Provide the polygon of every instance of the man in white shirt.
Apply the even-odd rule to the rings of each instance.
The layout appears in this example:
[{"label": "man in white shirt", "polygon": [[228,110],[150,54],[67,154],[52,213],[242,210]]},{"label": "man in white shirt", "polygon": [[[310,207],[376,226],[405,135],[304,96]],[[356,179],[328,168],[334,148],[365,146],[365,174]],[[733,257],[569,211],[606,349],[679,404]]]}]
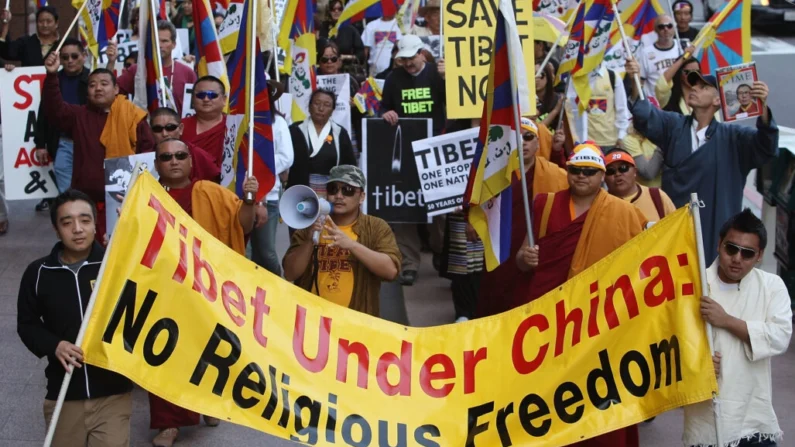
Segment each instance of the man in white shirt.
[{"label": "man in white shirt", "polygon": [[657,34],[657,41],[652,45],[644,44],[638,61],[640,65],[640,76],[643,80],[643,92],[648,97],[655,97],[655,85],[659,77],[678,59],[681,54],[681,48],[677,46],[674,37],[674,21],[669,15],[662,15],[657,17],[655,24],[655,30]]},{"label": "man in white shirt", "polygon": [[601,65],[589,74],[589,82],[592,94],[586,109],[586,117],[581,116],[576,100],[577,94],[572,84],[568,87],[566,107],[567,111],[566,116],[571,117],[570,128],[576,129],[576,140],[581,141],[590,140],[600,146],[605,154],[613,150],[616,146],[620,146],[623,139],[627,134],[629,125],[630,115],[627,103],[627,95],[621,77]]},{"label": "man in white shirt", "polygon": [[392,57],[392,49],[396,42],[402,38],[402,35],[394,15],[388,16],[386,15],[367,24],[362,35],[362,40],[365,47],[365,57],[367,58],[371,76],[383,71],[390,66]]},{"label": "man in white shirt", "polygon": [[[792,334],[792,314],[790,297],[782,278],[754,267],[761,261],[767,242],[767,235],[764,225],[748,208],[729,219],[721,228],[717,259],[707,271],[707,284],[703,287],[708,296],[701,297],[701,313],[704,320],[713,326],[714,365],[719,387],[717,415],[722,444],[736,446],[776,446],[783,436],[772,405],[771,357],[782,354],[787,350]],[[715,415],[710,400],[685,407],[684,445],[689,446],[716,445]]]}]

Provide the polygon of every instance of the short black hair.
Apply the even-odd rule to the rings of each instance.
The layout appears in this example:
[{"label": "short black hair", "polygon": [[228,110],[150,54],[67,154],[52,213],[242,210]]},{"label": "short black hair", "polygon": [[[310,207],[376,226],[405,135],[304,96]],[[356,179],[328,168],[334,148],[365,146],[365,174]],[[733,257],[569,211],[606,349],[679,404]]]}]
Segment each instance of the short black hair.
[{"label": "short black hair", "polygon": [[67,46],[75,46],[79,48],[82,53],[85,49],[82,43],[82,42],[77,39],[70,37],[64,39],[61,48],[63,48]]},{"label": "short black hair", "polygon": [[336,102],[337,98],[334,92],[330,90],[322,88],[318,88],[312,92],[309,99],[310,105],[318,94],[325,94],[332,98],[332,111],[336,110]]},{"label": "short black hair", "polygon": [[199,83],[204,82],[212,82],[216,83],[220,86],[222,95],[226,95],[226,89],[224,83],[218,78],[214,76],[210,75],[206,75],[198,78],[194,85],[194,89]]},{"label": "short black hair", "polygon": [[157,144],[155,146],[155,153],[156,155],[159,151],[160,147],[164,145],[165,144],[173,142],[178,142],[182,144],[185,148],[185,149],[189,151],[187,144],[181,140],[176,138],[170,137],[163,140]]},{"label": "short black hair", "polygon": [[171,117],[177,120],[177,122],[181,122],[179,114],[174,110],[168,107],[161,107],[150,113],[150,122],[153,122],[155,118],[164,115]]},{"label": "short black hair", "polygon": [[113,85],[116,85],[117,82],[115,73],[112,71],[105,68],[97,68],[90,73],[89,78],[89,79],[94,76],[97,75],[102,74],[106,74],[110,76],[112,81]]},{"label": "short black hair", "polygon": [[57,227],[57,215],[60,207],[67,203],[77,201],[83,201],[89,204],[92,210],[94,220],[96,221],[97,217],[97,210],[95,202],[86,194],[84,192],[74,189],[69,189],[60,194],[55,198],[53,203],[50,208],[50,214],[52,225]]},{"label": "short black hair", "polygon": [[756,234],[759,239],[759,246],[760,250],[765,250],[767,243],[767,232],[763,222],[747,207],[743,211],[733,216],[721,227],[719,235],[722,242],[730,230],[734,230],[743,233]]},{"label": "short black hair", "polygon": [[157,31],[168,30],[170,33],[172,42],[176,42],[176,34],[177,36],[176,27],[170,21],[166,20],[157,20]]},{"label": "short black hair", "polygon": [[743,83],[738,86],[735,91],[736,94],[739,94],[739,89],[743,87],[747,87],[750,91],[751,87],[749,84],[747,84]]},{"label": "short black hair", "polygon": [[59,18],[59,16],[55,7],[51,6],[47,5],[49,6],[44,6],[38,9],[36,13],[36,21],[38,21],[41,14],[44,13],[48,13],[52,15],[53,16],[55,21],[58,22]]}]

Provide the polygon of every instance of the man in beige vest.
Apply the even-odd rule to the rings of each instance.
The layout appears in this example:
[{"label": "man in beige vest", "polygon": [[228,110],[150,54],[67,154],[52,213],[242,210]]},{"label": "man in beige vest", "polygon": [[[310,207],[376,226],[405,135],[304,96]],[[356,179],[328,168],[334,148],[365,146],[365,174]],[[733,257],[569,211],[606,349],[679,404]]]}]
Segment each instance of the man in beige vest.
[{"label": "man in beige vest", "polygon": [[577,94],[572,84],[569,86],[566,105],[570,128],[575,130],[574,140],[582,142],[588,140],[593,141],[603,149],[604,153],[609,153],[613,148],[621,146],[621,141],[626,136],[629,125],[630,114],[628,109],[626,92],[621,77],[602,66],[588,74],[592,95],[586,107],[585,115],[580,114],[577,99]]}]

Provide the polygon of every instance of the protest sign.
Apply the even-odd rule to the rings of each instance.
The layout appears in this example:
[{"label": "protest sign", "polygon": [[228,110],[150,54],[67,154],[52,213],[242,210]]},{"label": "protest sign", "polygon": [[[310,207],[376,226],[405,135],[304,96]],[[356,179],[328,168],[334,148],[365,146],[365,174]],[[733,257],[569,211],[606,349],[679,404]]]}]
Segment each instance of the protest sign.
[{"label": "protest sign", "polygon": [[362,142],[361,165],[367,181],[366,189],[367,197],[363,205],[364,212],[381,218],[390,223],[428,223],[428,216],[422,193],[421,187],[411,142],[428,138],[432,135],[432,119],[413,119],[401,118],[395,127],[380,118],[362,119]]},{"label": "protest sign", "polygon": [[437,59],[441,57],[441,36],[421,36],[420,38],[423,43],[425,49],[429,51],[433,57]]},{"label": "protest sign", "polygon": [[221,47],[222,53],[226,54],[234,51],[237,44],[238,36],[242,18],[243,8],[243,0],[231,0],[228,6],[223,20],[218,29],[218,37]]},{"label": "protest sign", "polygon": [[680,209],[571,280],[536,301],[500,315],[458,324],[427,328],[406,327],[342,307],[314,295],[256,266],[211,236],[188,215],[148,173],[142,173],[132,187],[107,254],[92,297],[95,302],[82,345],[86,363],[123,374],[156,395],[181,407],[305,444],[374,446],[385,440],[404,446],[464,446],[530,445],[544,447],[567,445],[646,420],[664,411],[709,399],[717,387],[698,297],[702,294],[693,221],[687,208]]},{"label": "protest sign", "polygon": [[[124,68],[124,60],[134,53],[138,51],[138,40],[133,41],[129,41],[122,43],[118,43],[117,48],[116,69],[120,70]],[[100,52],[99,59],[99,66],[105,67],[109,61],[106,53],[107,47]]]},{"label": "protest sign", "polygon": [[317,89],[324,89],[333,92],[336,96],[336,106],[332,115],[331,120],[344,127],[350,136],[352,135],[351,126],[350,84],[350,76],[347,74],[339,74],[337,75],[320,75],[316,77]]},{"label": "protest sign", "polygon": [[148,153],[136,154],[124,157],[112,158],[104,160],[105,201],[106,233],[110,236],[112,234],[119,217],[119,210],[123,200],[128,191],[133,169],[138,162],[142,163],[156,179],[159,177],[155,168],[155,152],[146,152]]},{"label": "protest sign", "polygon": [[728,122],[760,116],[763,111],[762,101],[751,96],[751,92],[754,82],[758,80],[755,63],[751,62],[717,69],[716,73],[721,99],[721,106],[724,122]]},{"label": "protest sign", "polygon": [[[496,23],[496,9],[500,2],[484,2],[480,0],[451,0],[445,7],[443,18],[443,40],[446,69],[446,99],[447,115],[449,119],[470,118],[481,118],[483,111],[483,104],[487,95],[489,67],[494,50],[494,39]],[[524,57],[529,92],[535,92],[533,34],[533,24],[531,2],[513,2],[515,7],[515,15]],[[524,115],[535,114],[535,95],[529,96],[531,110],[520,112]]]},{"label": "protest sign", "polygon": [[448,213],[463,205],[463,197],[466,187],[472,162],[478,142],[479,128],[470,129],[412,142],[413,149],[423,196],[429,216],[433,216]]},{"label": "protest sign", "polygon": [[183,119],[187,117],[195,115],[195,111],[192,104],[192,100],[193,88],[194,84],[185,84],[184,92],[183,96],[182,117]]},{"label": "protest sign", "polygon": [[56,197],[58,194],[52,160],[42,163],[36,160],[34,153],[35,146],[34,139],[43,83],[46,75],[44,67],[17,67],[12,71],[0,70],[0,84],[7,87],[0,96],[0,113],[3,117],[2,124],[3,165],[5,180],[5,192],[7,200],[24,200]]},{"label": "protest sign", "polygon": [[224,140],[220,178],[220,184],[233,190],[235,187],[234,181],[235,177],[237,158],[239,143],[238,137],[245,115],[241,114],[231,114],[226,116],[226,130]]}]

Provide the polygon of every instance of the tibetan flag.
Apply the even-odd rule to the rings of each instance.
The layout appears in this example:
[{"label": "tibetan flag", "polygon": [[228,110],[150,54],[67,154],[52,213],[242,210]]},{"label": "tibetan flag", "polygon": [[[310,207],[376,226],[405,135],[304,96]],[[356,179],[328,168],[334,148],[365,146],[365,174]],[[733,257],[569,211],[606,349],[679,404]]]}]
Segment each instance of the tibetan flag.
[{"label": "tibetan flag", "polygon": [[286,72],[290,74],[288,89],[293,98],[292,113],[293,121],[303,121],[308,114],[309,99],[312,91],[316,90],[316,75],[315,71],[317,52],[317,40],[314,30],[314,8],[312,0],[295,0],[288,2],[285,10],[278,40],[279,46],[287,52],[288,56],[285,61],[284,67]]},{"label": "tibetan flag", "polygon": [[[250,57],[252,36],[255,30],[253,25],[256,15],[253,10],[253,2],[248,0],[243,3],[242,17],[237,48],[230,56],[226,66],[231,76],[229,101],[230,113],[227,119],[236,116],[243,116],[234,138],[236,151],[224,151],[225,158],[222,162],[222,171],[230,169],[235,173],[235,190],[239,197],[243,197],[242,186],[247,176],[248,160],[248,132],[254,132],[253,174],[259,182],[259,189],[254,199],[260,201],[273,187],[276,179],[272,125],[272,114],[270,107],[269,95],[264,63],[257,39],[254,60]],[[254,129],[249,128],[250,117],[249,112],[252,99],[254,115]],[[254,69],[254,80],[251,79],[251,64],[255,64]],[[227,158],[227,152],[238,154],[231,159]]]},{"label": "tibetan flag", "polygon": [[[487,97],[485,102],[479,137],[464,198],[464,204],[469,207],[468,218],[484,244],[486,267],[490,271],[506,260],[510,249],[511,220],[512,180],[519,170],[519,150],[517,140],[520,124],[515,121],[514,106],[522,110],[530,110],[529,100],[522,95],[514,97],[512,86],[526,85],[527,83],[518,31],[514,19],[513,7],[510,0],[501,0],[497,14],[493,54],[489,72]],[[519,61],[512,66],[511,61]]]},{"label": "tibetan flag", "polygon": [[[346,5],[339,18],[336,25],[330,32],[331,37],[335,36],[338,30],[342,25],[360,22],[366,19],[372,19],[379,18],[383,16],[396,16],[405,0],[352,0]],[[409,0],[416,4],[417,9],[419,6],[419,0]]]},{"label": "tibetan flag", "polygon": [[159,43],[156,25],[156,13],[150,9],[150,2],[142,0],[139,15],[139,30],[144,30],[140,34],[138,44],[139,49],[137,69],[136,73],[134,102],[140,107],[151,112],[160,107],[167,107],[177,110],[169,86],[165,85],[159,51]]},{"label": "tibetan flag", "polygon": [[750,62],[752,57],[751,50],[751,0],[732,0],[722,5],[705,26],[694,41],[696,48],[701,51],[699,58],[701,65],[701,72],[707,74],[715,74],[716,69]]},{"label": "tibetan flag", "polygon": [[[634,55],[642,44],[652,45],[656,41],[657,37],[654,27],[657,17],[665,14],[665,11],[657,0],[637,0],[621,13],[621,19],[629,42],[629,46]],[[617,27],[614,27],[610,34],[610,42],[605,53],[604,62],[607,68],[623,76],[626,61],[625,48],[621,41],[621,34]]]},{"label": "tibetan flag", "polygon": [[377,116],[380,110],[380,104],[382,97],[382,93],[381,89],[374,78],[370,75],[365,82],[363,82],[361,87],[354,97],[354,103],[357,108],[363,115],[372,116]]},{"label": "tibetan flag", "polygon": [[420,0],[404,0],[404,3],[400,7],[398,14],[398,22],[402,35],[410,34],[412,29],[415,27],[415,22],[417,19],[419,14]]},{"label": "tibetan flag", "polygon": [[197,72],[199,77],[207,75],[213,76],[221,80],[224,85],[227,92],[230,90],[226,67],[220,47],[213,16],[210,4],[208,0],[193,0],[193,16],[196,44],[196,50]]},{"label": "tibetan flag", "polygon": [[106,47],[109,40],[113,38],[116,34],[119,20],[121,0],[72,0],[72,6],[79,10],[87,1],[87,5],[82,9],[81,16],[86,27],[88,40],[88,49],[96,59],[99,55],[99,50]]},{"label": "tibetan flag", "polygon": [[168,20],[167,5],[167,1],[165,0],[159,0],[158,3],[159,3],[158,14],[158,18],[162,20]]}]

